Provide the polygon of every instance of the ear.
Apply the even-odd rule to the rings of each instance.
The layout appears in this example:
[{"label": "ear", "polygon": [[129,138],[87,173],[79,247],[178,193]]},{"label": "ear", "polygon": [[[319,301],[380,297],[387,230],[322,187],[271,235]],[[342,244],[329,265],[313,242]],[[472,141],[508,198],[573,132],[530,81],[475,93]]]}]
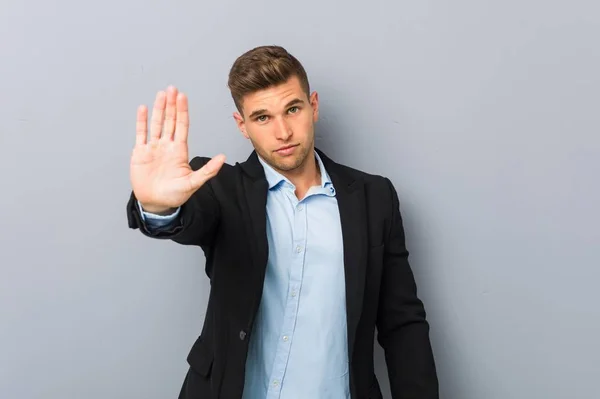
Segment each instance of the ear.
[{"label": "ear", "polygon": [[313,122],[317,122],[319,117],[319,101],[318,94],[316,91],[311,94],[310,98],[310,102],[313,112]]},{"label": "ear", "polygon": [[246,131],[245,121],[242,115],[238,112],[234,112],[233,117],[236,122],[238,128],[242,134],[246,139],[249,139],[249,136]]}]

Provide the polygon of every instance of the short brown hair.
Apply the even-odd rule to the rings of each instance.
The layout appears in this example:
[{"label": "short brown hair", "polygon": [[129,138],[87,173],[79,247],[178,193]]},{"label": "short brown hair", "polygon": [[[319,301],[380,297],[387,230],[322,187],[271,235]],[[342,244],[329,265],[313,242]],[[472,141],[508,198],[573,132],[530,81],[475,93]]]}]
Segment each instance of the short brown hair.
[{"label": "short brown hair", "polygon": [[231,68],[229,75],[228,84],[235,105],[240,113],[242,113],[242,101],[244,96],[260,90],[284,83],[289,79],[295,75],[298,79],[308,98],[310,90],[307,75],[304,68],[298,60],[285,49],[280,46],[270,45],[272,46],[261,46],[250,50],[238,57]]}]

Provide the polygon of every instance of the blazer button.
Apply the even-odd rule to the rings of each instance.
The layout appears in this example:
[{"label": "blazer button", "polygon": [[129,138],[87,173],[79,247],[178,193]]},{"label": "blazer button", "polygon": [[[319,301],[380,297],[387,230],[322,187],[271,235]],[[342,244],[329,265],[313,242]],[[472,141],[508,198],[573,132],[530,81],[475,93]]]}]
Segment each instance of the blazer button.
[{"label": "blazer button", "polygon": [[240,340],[245,340],[247,334],[243,329],[239,334]]}]

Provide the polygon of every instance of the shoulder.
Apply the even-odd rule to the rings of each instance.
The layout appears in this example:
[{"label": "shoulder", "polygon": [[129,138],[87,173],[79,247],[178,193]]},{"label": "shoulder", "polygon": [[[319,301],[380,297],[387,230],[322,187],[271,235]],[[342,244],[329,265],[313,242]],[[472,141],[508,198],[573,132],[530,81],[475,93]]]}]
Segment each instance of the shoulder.
[{"label": "shoulder", "polygon": [[[217,174],[206,182],[198,191],[200,194],[204,192],[209,193],[218,200],[229,199],[234,198],[238,192],[238,187],[240,180],[241,168],[238,162],[233,164],[225,162]],[[192,170],[197,171],[209,162],[213,158],[204,156],[195,156],[188,162]]]},{"label": "shoulder", "polygon": [[368,193],[372,193],[388,197],[395,195],[395,188],[389,177],[383,175],[359,169],[340,163],[335,163],[335,168],[352,180],[361,182],[364,186]]},{"label": "shoulder", "polygon": [[[194,156],[189,162],[190,167],[195,171],[201,168],[213,158],[202,156]],[[230,163],[225,162],[222,166],[217,176],[223,173],[227,174],[234,173],[239,170],[239,164],[237,163],[233,165],[229,164]]]}]

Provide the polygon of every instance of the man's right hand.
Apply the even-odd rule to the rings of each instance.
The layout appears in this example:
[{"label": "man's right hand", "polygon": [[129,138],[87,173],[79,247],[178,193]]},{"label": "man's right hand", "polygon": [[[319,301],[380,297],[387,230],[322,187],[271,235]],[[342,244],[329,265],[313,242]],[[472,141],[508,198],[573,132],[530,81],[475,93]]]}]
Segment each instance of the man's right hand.
[{"label": "man's right hand", "polygon": [[130,165],[130,178],[134,194],[144,210],[151,213],[160,214],[169,213],[186,202],[205,182],[216,175],[221,168],[225,160],[225,156],[221,154],[213,158],[199,170],[193,171],[189,164],[187,139],[189,127],[189,121],[187,97],[183,93],[179,93],[175,87],[170,87],[165,91],[159,91],[156,96],[151,121],[150,134],[148,138],[148,111],[145,105],[140,106],[137,112],[136,135],[136,143],[132,153]]}]

